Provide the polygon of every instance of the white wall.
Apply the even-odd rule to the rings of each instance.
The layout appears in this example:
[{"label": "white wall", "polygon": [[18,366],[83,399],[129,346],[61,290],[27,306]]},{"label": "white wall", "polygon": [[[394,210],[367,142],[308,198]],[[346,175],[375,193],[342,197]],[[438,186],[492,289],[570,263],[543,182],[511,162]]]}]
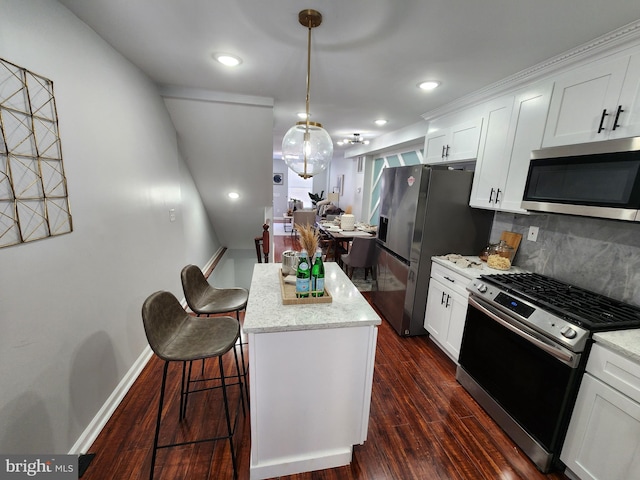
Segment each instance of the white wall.
[{"label": "white wall", "polygon": [[[0,0],[0,57],[53,80],[58,111],[64,165],[67,176],[74,229],[71,234],[0,249],[0,451],[4,453],[66,453],[74,445],[92,419],[147,346],[140,315],[141,305],[148,294],[163,288],[181,297],[179,270],[187,262],[204,265],[220,244],[209,226],[193,182],[179,154],[174,130],[163,102],[154,86],[134,67],[57,2],[46,0]],[[169,209],[176,209],[176,221],[169,222]]]},{"label": "white wall", "polygon": [[[355,204],[355,196],[357,180],[355,176],[356,168],[354,159],[346,159],[334,159],[331,164],[329,178],[329,192],[333,192],[334,188],[338,185],[338,178],[344,175],[344,189],[339,198],[338,206],[344,211],[350,206],[353,211]],[[356,216],[356,221],[362,220]]]}]

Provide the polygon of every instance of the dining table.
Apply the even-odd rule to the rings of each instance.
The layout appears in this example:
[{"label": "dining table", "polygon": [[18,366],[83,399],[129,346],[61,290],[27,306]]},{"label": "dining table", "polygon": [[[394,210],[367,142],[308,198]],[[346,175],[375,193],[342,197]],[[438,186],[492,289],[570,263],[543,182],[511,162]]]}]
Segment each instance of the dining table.
[{"label": "dining table", "polygon": [[327,262],[332,260],[338,262],[340,256],[340,252],[349,252],[348,244],[357,236],[366,237],[368,238],[375,237],[375,232],[374,227],[368,226],[360,226],[356,225],[355,229],[351,230],[343,230],[334,222],[323,222],[321,221],[316,223],[316,227],[320,230],[322,236],[330,241],[332,244],[328,251],[333,253],[332,258],[327,258]]}]

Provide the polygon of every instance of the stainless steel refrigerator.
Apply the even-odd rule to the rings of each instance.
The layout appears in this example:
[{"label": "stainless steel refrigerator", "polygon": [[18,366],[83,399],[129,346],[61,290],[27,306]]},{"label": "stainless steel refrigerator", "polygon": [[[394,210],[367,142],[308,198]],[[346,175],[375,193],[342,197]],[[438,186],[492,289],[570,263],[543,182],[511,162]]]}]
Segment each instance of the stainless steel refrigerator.
[{"label": "stainless steel refrigerator", "polygon": [[467,255],[477,255],[488,242],[494,212],[468,207],[474,172],[422,165],[386,168],[382,173],[378,233],[378,252],[372,300],[396,331],[403,336],[426,334],[424,320],[431,267],[431,256],[452,253]]}]

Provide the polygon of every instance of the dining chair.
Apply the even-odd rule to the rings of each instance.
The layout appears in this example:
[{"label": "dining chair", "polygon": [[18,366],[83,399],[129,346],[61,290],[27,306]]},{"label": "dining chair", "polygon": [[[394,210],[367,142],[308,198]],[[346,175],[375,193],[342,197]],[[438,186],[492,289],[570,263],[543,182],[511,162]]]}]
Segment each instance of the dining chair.
[{"label": "dining chair", "polygon": [[349,253],[341,255],[341,260],[346,267],[349,278],[352,278],[354,269],[357,268],[365,268],[365,281],[367,278],[367,273],[371,272],[373,277],[373,267],[376,261],[376,242],[375,237],[361,237],[357,236],[353,239]]},{"label": "dining chair", "polygon": [[[234,347],[240,334],[240,323],[232,317],[217,317],[215,322],[198,319],[187,313],[174,295],[165,291],[158,291],[148,297],[142,305],[142,316],[145,333],[152,351],[164,362],[151,462],[150,480],[153,480],[156,460],[158,450],[183,445],[227,439],[229,442],[234,479],[237,479],[237,464],[233,439],[241,402],[244,413],[243,389],[237,354]],[[180,403],[180,419],[183,420],[183,398],[190,393],[221,389],[226,427],[226,433],[210,438],[190,440],[159,445],[160,432],[167,379],[168,366],[172,362],[181,362],[183,368]],[[216,380],[212,386],[192,391],[185,390],[185,364],[197,360],[217,357],[221,376],[210,380]],[[224,375],[223,356],[231,349],[234,353],[237,383],[227,383],[228,376]],[[228,387],[239,384],[239,399],[233,422],[231,418]],[[210,421],[216,410],[209,402],[206,409],[208,418],[200,421]]]},{"label": "dining chair", "polygon": [[297,227],[302,226],[311,226],[315,225],[316,219],[316,214],[315,210],[297,210],[293,212],[293,219],[292,221],[293,225],[292,232],[292,236],[297,234]]},{"label": "dining chair", "polygon": [[270,241],[269,229],[269,225],[270,224],[266,223],[262,225],[263,230],[262,235],[258,236],[254,239],[257,257],[258,263],[263,263],[263,258],[265,263],[269,263]]}]

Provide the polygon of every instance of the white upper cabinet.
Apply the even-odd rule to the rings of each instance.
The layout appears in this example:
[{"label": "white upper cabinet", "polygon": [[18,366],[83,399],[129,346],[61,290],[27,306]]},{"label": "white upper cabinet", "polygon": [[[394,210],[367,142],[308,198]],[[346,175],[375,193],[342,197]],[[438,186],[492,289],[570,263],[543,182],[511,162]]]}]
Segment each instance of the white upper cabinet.
[{"label": "white upper cabinet", "polygon": [[503,195],[499,199],[499,209],[503,211],[516,212],[526,212],[521,206],[532,151],[541,148],[551,98],[554,85],[551,81],[522,92],[515,96],[514,106],[508,138],[509,169]]},{"label": "white upper cabinet", "polygon": [[[612,131],[609,138],[622,138],[636,136],[640,135],[640,54],[634,54],[630,59],[616,112],[617,117],[617,123],[612,126]],[[614,114],[614,121],[616,119]]]},{"label": "white upper cabinet", "polygon": [[640,61],[639,54],[635,54],[597,61],[580,68],[567,72],[556,79],[554,92],[551,103],[542,147],[548,147],[605,140],[611,138],[635,136],[640,134],[640,110],[638,90],[640,86]]},{"label": "white upper cabinet", "polygon": [[520,207],[527,175],[531,151],[540,148],[542,141],[553,85],[552,81],[535,85],[519,91],[512,95],[507,96],[488,102],[486,106],[484,128],[481,138],[470,201],[472,207],[522,213],[526,211]]},{"label": "white upper cabinet", "polygon": [[489,208],[493,209],[498,206],[504,191],[509,165],[509,159],[506,153],[507,140],[514,99],[513,95],[490,101],[487,105],[484,126],[480,141],[480,154],[477,160],[472,190],[470,205],[482,208]]},{"label": "white upper cabinet", "polygon": [[473,160],[478,156],[478,148],[482,125],[482,116],[473,111],[459,115],[435,119],[430,122],[425,141],[425,163],[430,164],[448,162],[455,162]]}]

